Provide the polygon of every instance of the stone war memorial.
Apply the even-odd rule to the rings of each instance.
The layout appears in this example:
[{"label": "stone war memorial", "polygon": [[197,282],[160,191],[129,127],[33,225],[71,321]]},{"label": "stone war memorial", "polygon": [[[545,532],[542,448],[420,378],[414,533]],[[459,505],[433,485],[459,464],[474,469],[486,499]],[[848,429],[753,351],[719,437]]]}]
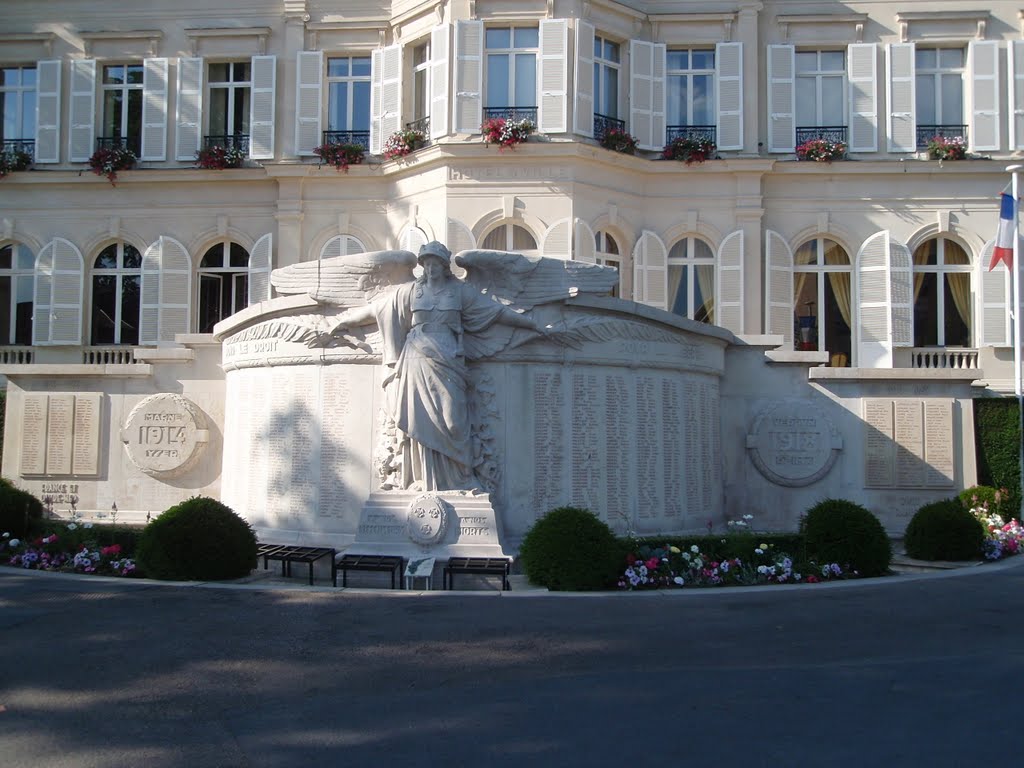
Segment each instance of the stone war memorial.
[{"label": "stone war memorial", "polygon": [[122,521],[139,521],[197,493],[217,497],[252,523],[262,540],[402,557],[513,556],[531,525],[548,510],[563,505],[586,507],[620,533],[677,534],[723,530],[729,520],[753,514],[759,529],[794,530],[807,507],[825,498],[850,498],[872,509],[891,533],[900,534],[919,504],[947,497],[976,482],[971,389],[977,370],[827,368],[826,352],[788,351],[777,336],[745,336],[610,295],[619,278],[616,270],[594,264],[492,250],[468,250],[452,256],[445,245],[431,241],[418,251],[377,251],[294,263],[269,274],[277,295],[221,321],[212,336],[179,336],[175,344],[148,350],[132,365],[23,366],[9,380],[3,474],[43,498],[56,513],[101,517],[116,509]]}]

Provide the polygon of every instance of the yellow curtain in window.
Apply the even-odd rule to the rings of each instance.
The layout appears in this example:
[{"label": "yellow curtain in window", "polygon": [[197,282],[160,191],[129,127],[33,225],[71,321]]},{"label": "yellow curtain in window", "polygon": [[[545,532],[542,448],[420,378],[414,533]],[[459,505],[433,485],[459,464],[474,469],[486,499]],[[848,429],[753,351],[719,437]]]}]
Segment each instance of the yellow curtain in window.
[{"label": "yellow curtain in window", "polygon": [[947,273],[945,276],[947,280],[956,309],[960,317],[969,330],[971,328],[970,313],[970,275],[967,273]]},{"label": "yellow curtain in window", "polygon": [[[848,327],[852,328],[851,315],[851,274],[848,270],[843,272],[828,272],[829,281],[836,302],[843,318]],[[842,247],[834,242],[824,250],[825,265],[849,265],[849,259]]]},{"label": "yellow curtain in window", "polygon": [[[707,316],[707,322],[714,324],[715,320],[714,303],[714,265],[709,264],[705,265],[696,265],[696,270],[697,282],[703,302],[702,307]],[[700,311],[695,313],[695,317],[700,316]]]},{"label": "yellow curtain in window", "polygon": [[[914,265],[921,266],[927,264],[930,252],[930,245],[927,243],[916,249],[913,255],[913,259]],[[914,302],[916,303],[924,281],[925,273],[921,272],[915,271],[914,276]]]}]

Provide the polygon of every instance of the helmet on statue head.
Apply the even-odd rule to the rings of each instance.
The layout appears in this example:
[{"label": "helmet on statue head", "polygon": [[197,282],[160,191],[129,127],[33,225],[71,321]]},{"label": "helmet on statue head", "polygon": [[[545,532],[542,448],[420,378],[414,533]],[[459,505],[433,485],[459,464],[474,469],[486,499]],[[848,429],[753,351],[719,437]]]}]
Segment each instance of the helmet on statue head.
[{"label": "helmet on statue head", "polygon": [[417,261],[421,266],[427,256],[433,256],[442,260],[446,266],[450,266],[452,252],[443,244],[436,240],[424,244],[419,250]]}]

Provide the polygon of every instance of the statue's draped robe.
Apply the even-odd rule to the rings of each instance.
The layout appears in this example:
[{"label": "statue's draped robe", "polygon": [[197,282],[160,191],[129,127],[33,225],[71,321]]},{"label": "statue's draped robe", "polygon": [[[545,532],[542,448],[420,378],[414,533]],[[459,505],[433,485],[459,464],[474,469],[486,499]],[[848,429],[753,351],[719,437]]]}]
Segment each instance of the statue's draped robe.
[{"label": "statue's draped robe", "polygon": [[387,406],[398,430],[409,438],[407,463],[413,476],[404,478],[407,486],[414,483],[422,490],[470,489],[476,486],[473,476],[468,400],[468,382],[462,347],[462,334],[482,331],[495,321],[503,309],[473,287],[450,277],[444,289],[436,297],[419,283],[407,283],[373,304],[377,322],[383,339],[383,363],[390,370],[385,377]]}]

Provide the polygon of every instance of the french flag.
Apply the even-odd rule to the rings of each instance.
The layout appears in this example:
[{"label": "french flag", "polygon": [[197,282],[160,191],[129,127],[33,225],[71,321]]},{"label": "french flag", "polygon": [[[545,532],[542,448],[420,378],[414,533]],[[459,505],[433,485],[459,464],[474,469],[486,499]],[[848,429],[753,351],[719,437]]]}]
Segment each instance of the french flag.
[{"label": "french flag", "polygon": [[1001,260],[1006,263],[1008,270],[1013,270],[1013,243],[1015,232],[1015,207],[1012,195],[1004,191],[1001,195],[1000,217],[994,251],[989,269],[991,272]]}]

